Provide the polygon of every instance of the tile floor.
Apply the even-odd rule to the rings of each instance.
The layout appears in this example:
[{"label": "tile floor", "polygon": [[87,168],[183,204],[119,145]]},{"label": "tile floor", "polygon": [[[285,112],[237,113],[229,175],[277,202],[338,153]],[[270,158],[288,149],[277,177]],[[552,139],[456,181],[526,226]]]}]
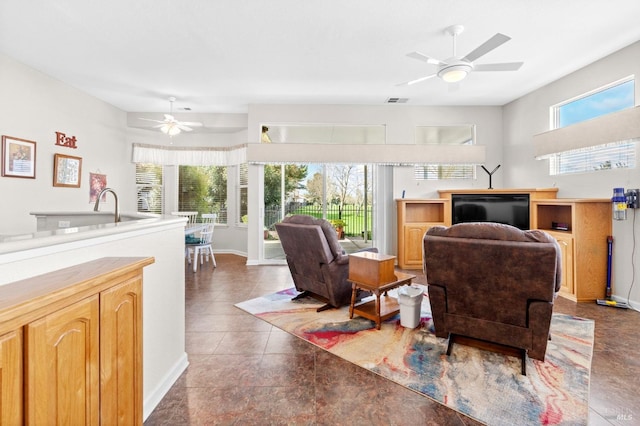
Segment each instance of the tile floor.
[{"label": "tile floor", "polygon": [[[216,255],[218,266],[213,272],[207,265],[196,273],[185,267],[186,285],[186,344],[190,365],[147,419],[144,425],[459,425],[474,425],[479,423],[469,418],[302,341],[234,307],[235,303],[294,286],[286,266],[246,266],[244,256]],[[640,312],[599,306],[594,303],[577,304],[559,297],[554,310],[596,320],[595,342],[591,376],[589,425],[640,425],[640,359],[637,353],[639,341],[637,334],[640,327]],[[417,282],[424,282],[424,277],[418,272]]]}]

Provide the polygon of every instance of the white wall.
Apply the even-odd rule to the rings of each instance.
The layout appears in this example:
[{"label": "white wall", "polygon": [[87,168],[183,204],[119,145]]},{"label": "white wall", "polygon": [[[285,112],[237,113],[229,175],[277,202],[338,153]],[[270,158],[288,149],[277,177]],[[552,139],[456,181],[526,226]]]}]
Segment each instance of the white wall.
[{"label": "white wall", "polygon": [[[561,176],[549,176],[548,167],[548,160],[534,160],[533,135],[550,130],[549,108],[553,105],[631,75],[640,76],[640,41],[632,45],[533,92],[505,106],[504,111],[503,173],[505,185],[511,187],[559,187],[558,197],[567,198],[611,198],[613,187],[640,188],[640,168],[602,171],[595,173],[576,174]],[[614,260],[613,283],[614,295],[626,300],[632,281],[632,267],[633,233],[638,231],[633,227],[633,214],[640,214],[640,210],[629,212],[629,220],[623,222],[613,221],[614,247]],[[631,300],[640,304],[640,286],[636,286],[631,293]],[[636,106],[640,99],[640,82],[636,80]],[[635,263],[639,265],[640,255],[636,254]]]},{"label": "white wall", "polygon": [[[3,100],[0,104],[0,134],[36,142],[36,179],[0,177],[0,189],[2,208],[0,212],[0,234],[18,234],[36,232],[36,220],[28,212],[57,210],[72,211],[85,211],[93,208],[89,203],[89,172],[98,172],[107,175],[108,183],[118,194],[122,212],[135,210],[135,189],[133,185],[135,170],[130,161],[130,153],[126,139],[126,114],[120,110],[41,73],[23,65],[8,57],[0,55],[0,90]],[[82,157],[81,188],[53,187],[53,157],[55,153]],[[56,130],[77,138],[77,149],[56,146]],[[113,200],[109,195],[103,210],[113,210]]]}]

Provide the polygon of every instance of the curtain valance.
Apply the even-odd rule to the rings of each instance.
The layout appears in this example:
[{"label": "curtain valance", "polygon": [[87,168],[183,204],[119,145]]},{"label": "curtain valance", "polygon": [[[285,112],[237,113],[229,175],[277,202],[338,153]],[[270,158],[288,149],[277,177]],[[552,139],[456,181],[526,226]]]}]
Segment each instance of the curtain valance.
[{"label": "curtain valance", "polygon": [[242,164],[246,162],[247,150],[246,144],[229,147],[183,147],[154,145],[133,143],[132,162],[137,163],[148,163],[162,165],[179,165],[202,166],[226,166]]}]

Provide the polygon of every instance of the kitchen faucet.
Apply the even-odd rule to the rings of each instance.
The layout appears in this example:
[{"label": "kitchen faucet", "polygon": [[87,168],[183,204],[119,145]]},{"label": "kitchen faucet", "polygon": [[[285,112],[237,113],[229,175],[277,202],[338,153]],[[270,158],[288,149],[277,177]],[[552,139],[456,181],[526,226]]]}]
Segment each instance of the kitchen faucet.
[{"label": "kitchen faucet", "polygon": [[101,198],[106,192],[108,192],[112,193],[115,199],[115,223],[117,223],[121,221],[117,194],[116,194],[113,189],[109,188],[104,188],[99,194],[97,197],[94,207],[94,211],[99,211],[99,206]]}]

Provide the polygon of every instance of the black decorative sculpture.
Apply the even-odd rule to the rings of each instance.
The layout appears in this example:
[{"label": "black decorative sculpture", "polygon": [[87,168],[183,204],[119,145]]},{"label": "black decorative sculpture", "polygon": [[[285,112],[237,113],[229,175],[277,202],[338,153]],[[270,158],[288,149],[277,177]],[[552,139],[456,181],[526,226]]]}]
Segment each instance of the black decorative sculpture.
[{"label": "black decorative sculpture", "polygon": [[486,169],[484,165],[481,166],[484,171],[489,175],[489,188],[487,189],[493,189],[492,186],[492,176],[497,169],[500,168],[501,165],[499,164],[490,172]]}]

